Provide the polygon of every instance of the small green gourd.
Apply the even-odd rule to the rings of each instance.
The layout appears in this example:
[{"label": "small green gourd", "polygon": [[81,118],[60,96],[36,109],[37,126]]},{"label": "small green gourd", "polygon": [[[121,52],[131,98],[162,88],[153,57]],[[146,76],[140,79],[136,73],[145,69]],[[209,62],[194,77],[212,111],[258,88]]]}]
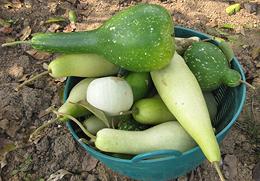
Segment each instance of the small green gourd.
[{"label": "small green gourd", "polygon": [[140,123],[145,124],[149,124],[153,125],[162,123],[164,122],[176,120],[176,119],[172,113],[169,110],[159,96],[153,96],[155,97],[142,99],[136,102],[135,103],[132,108],[132,115],[135,120]]},{"label": "small green gourd", "polygon": [[241,84],[241,75],[235,70],[230,68],[226,57],[222,51],[215,45],[211,43],[207,42],[195,42],[185,51],[184,55],[184,59],[188,66],[195,76],[198,81],[200,86],[203,91],[211,91],[216,89],[223,84],[230,87],[235,87]]},{"label": "small green gourd", "polygon": [[148,72],[130,72],[125,78],[126,81],[128,82],[132,89],[134,98],[134,101],[136,101],[144,97],[148,94],[149,90],[149,89],[151,86],[151,80],[150,73]]},{"label": "small green gourd", "polygon": [[83,121],[83,125],[91,134],[96,135],[97,132],[102,129],[107,127],[105,123],[100,119],[93,115],[89,117]]},{"label": "small green gourd", "polygon": [[108,61],[121,67],[131,71],[142,72],[160,69],[169,63],[174,52],[175,51],[174,40],[171,35],[174,33],[173,25],[173,21],[171,16],[167,10],[161,6],[153,4],[139,4],[134,6],[133,6],[119,12],[108,20],[101,26],[94,30],[82,32],[58,33],[38,33],[28,42],[21,41],[3,44],[2,46],[8,46],[21,43],[28,43],[35,49],[48,52],[67,53],[92,53],[104,56]]},{"label": "small green gourd", "polygon": [[[156,94],[156,95],[150,98],[145,98],[135,102],[132,108],[132,115],[135,120],[141,124],[150,125],[158,124],[172,120],[177,120],[175,117],[169,110],[158,94]],[[217,103],[215,99],[213,94],[210,92],[203,92],[203,96],[206,102],[207,107],[209,112],[210,118],[212,122],[212,124],[217,113]]]},{"label": "small green gourd", "polygon": [[[85,93],[87,89],[90,82],[94,80],[93,78],[85,78],[75,85],[70,92],[69,96],[63,105],[56,111],[53,110],[54,113],[57,114],[57,117],[45,123],[39,127],[31,134],[30,139],[31,140],[32,140],[37,136],[39,132],[50,125],[59,121],[59,122],[63,122],[63,123],[73,118],[78,118],[78,117],[90,115],[92,113],[85,108],[79,105],[72,103],[76,103],[85,100]],[[76,120],[74,119],[72,120],[77,123],[80,127],[84,126]]]},{"label": "small green gourd", "polygon": [[25,81],[16,88],[19,89],[23,86],[31,82],[32,81],[37,79],[44,75],[49,74],[51,77],[56,78],[67,77],[71,76],[82,77],[98,77],[112,75],[118,73],[119,69],[119,67],[107,61],[104,57],[94,54],[64,54],[66,55],[61,55],[56,58],[53,60],[51,62],[48,66],[48,70],[37,75],[28,80]]}]

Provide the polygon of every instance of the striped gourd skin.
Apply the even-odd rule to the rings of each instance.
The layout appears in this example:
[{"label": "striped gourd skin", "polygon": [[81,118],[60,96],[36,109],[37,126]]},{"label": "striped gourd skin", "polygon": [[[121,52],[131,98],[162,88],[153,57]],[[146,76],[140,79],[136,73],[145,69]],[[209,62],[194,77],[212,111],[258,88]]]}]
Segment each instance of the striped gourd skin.
[{"label": "striped gourd skin", "polygon": [[188,66],[195,76],[199,83],[202,90],[205,91],[211,91],[217,89],[220,85],[224,84],[231,87],[234,87],[240,84],[239,81],[241,77],[239,73],[229,68],[229,63],[221,49],[211,43],[207,42],[195,42],[185,51],[184,56],[185,61]]},{"label": "striped gourd skin", "polygon": [[37,34],[32,39],[32,46],[36,49],[50,52],[73,53],[93,53],[102,55],[109,61],[128,70],[139,72],[150,72],[148,71],[159,69],[165,66],[169,63],[174,52],[175,51],[174,40],[171,36],[173,32],[173,22],[171,17],[167,10],[160,6],[149,4],[141,4],[129,8],[120,12],[105,22],[102,26],[95,30],[82,32],[62,33],[55,33]]}]

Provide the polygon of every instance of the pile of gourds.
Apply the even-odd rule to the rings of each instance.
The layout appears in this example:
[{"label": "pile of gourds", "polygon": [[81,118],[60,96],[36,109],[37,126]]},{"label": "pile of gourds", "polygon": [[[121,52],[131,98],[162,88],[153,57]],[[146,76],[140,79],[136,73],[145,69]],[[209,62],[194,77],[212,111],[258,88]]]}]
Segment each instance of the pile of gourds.
[{"label": "pile of gourds", "polygon": [[108,20],[100,27],[92,31],[64,33],[38,33],[29,42],[18,42],[3,44],[6,46],[21,43],[28,43],[35,49],[48,52],[64,53],[49,64],[47,73],[55,78],[72,76],[84,77],[71,91],[67,100],[58,110],[53,110],[57,118],[44,124],[35,131],[31,136],[31,139],[38,135],[39,131],[58,120],[62,122],[71,120],[78,124],[86,136],[83,140],[103,152],[110,153],[135,154],[164,149],[172,149],[182,152],[189,150],[197,144],[202,150],[208,160],[215,165],[221,179],[223,180],[218,165],[221,160],[220,150],[211,122],[216,114],[217,104],[212,94],[202,92],[215,90],[222,84],[233,87],[238,86],[241,82],[240,74],[234,70],[230,69],[226,54],[217,46],[208,42],[200,41],[197,37],[184,48],[180,48],[187,39],[174,38],[174,27],[171,15],[161,6],[149,4],[140,4],[119,12]]}]

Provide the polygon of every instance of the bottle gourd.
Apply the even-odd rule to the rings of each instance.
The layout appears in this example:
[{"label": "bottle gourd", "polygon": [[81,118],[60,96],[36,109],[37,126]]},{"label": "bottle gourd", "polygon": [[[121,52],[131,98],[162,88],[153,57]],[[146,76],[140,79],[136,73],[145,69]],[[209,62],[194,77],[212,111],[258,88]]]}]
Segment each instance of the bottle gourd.
[{"label": "bottle gourd", "polygon": [[198,82],[195,77],[186,64],[183,58],[175,52],[171,62],[168,66],[160,70],[154,71],[151,72],[151,76],[155,86],[162,100],[178,121],[197,143],[208,160],[213,163],[219,174],[221,180],[224,180],[219,168],[219,163],[221,159],[220,149],[212,127],[209,114],[203,94]]},{"label": "bottle gourd", "polygon": [[21,43],[28,43],[35,49],[48,52],[67,53],[92,53],[104,56],[110,62],[131,71],[142,72],[159,69],[165,66],[169,63],[174,52],[175,51],[174,40],[171,35],[174,33],[172,17],[166,9],[161,6],[152,4],[140,4],[126,9],[119,12],[108,20],[101,26],[97,29],[83,32],[59,33],[38,33],[28,42],[21,41],[3,44],[2,46],[8,46]]}]

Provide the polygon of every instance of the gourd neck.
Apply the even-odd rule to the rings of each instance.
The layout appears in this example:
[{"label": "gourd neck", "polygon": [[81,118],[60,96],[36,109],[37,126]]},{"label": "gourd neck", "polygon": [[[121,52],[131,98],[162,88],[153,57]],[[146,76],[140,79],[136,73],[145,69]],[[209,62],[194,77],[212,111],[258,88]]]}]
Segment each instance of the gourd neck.
[{"label": "gourd neck", "polygon": [[80,32],[62,33],[49,33],[41,34],[34,37],[36,38],[32,38],[32,46],[36,49],[50,52],[65,53],[79,53],[83,52],[88,53],[99,53],[97,43],[98,45],[98,35],[97,30],[93,30],[89,31]]}]

